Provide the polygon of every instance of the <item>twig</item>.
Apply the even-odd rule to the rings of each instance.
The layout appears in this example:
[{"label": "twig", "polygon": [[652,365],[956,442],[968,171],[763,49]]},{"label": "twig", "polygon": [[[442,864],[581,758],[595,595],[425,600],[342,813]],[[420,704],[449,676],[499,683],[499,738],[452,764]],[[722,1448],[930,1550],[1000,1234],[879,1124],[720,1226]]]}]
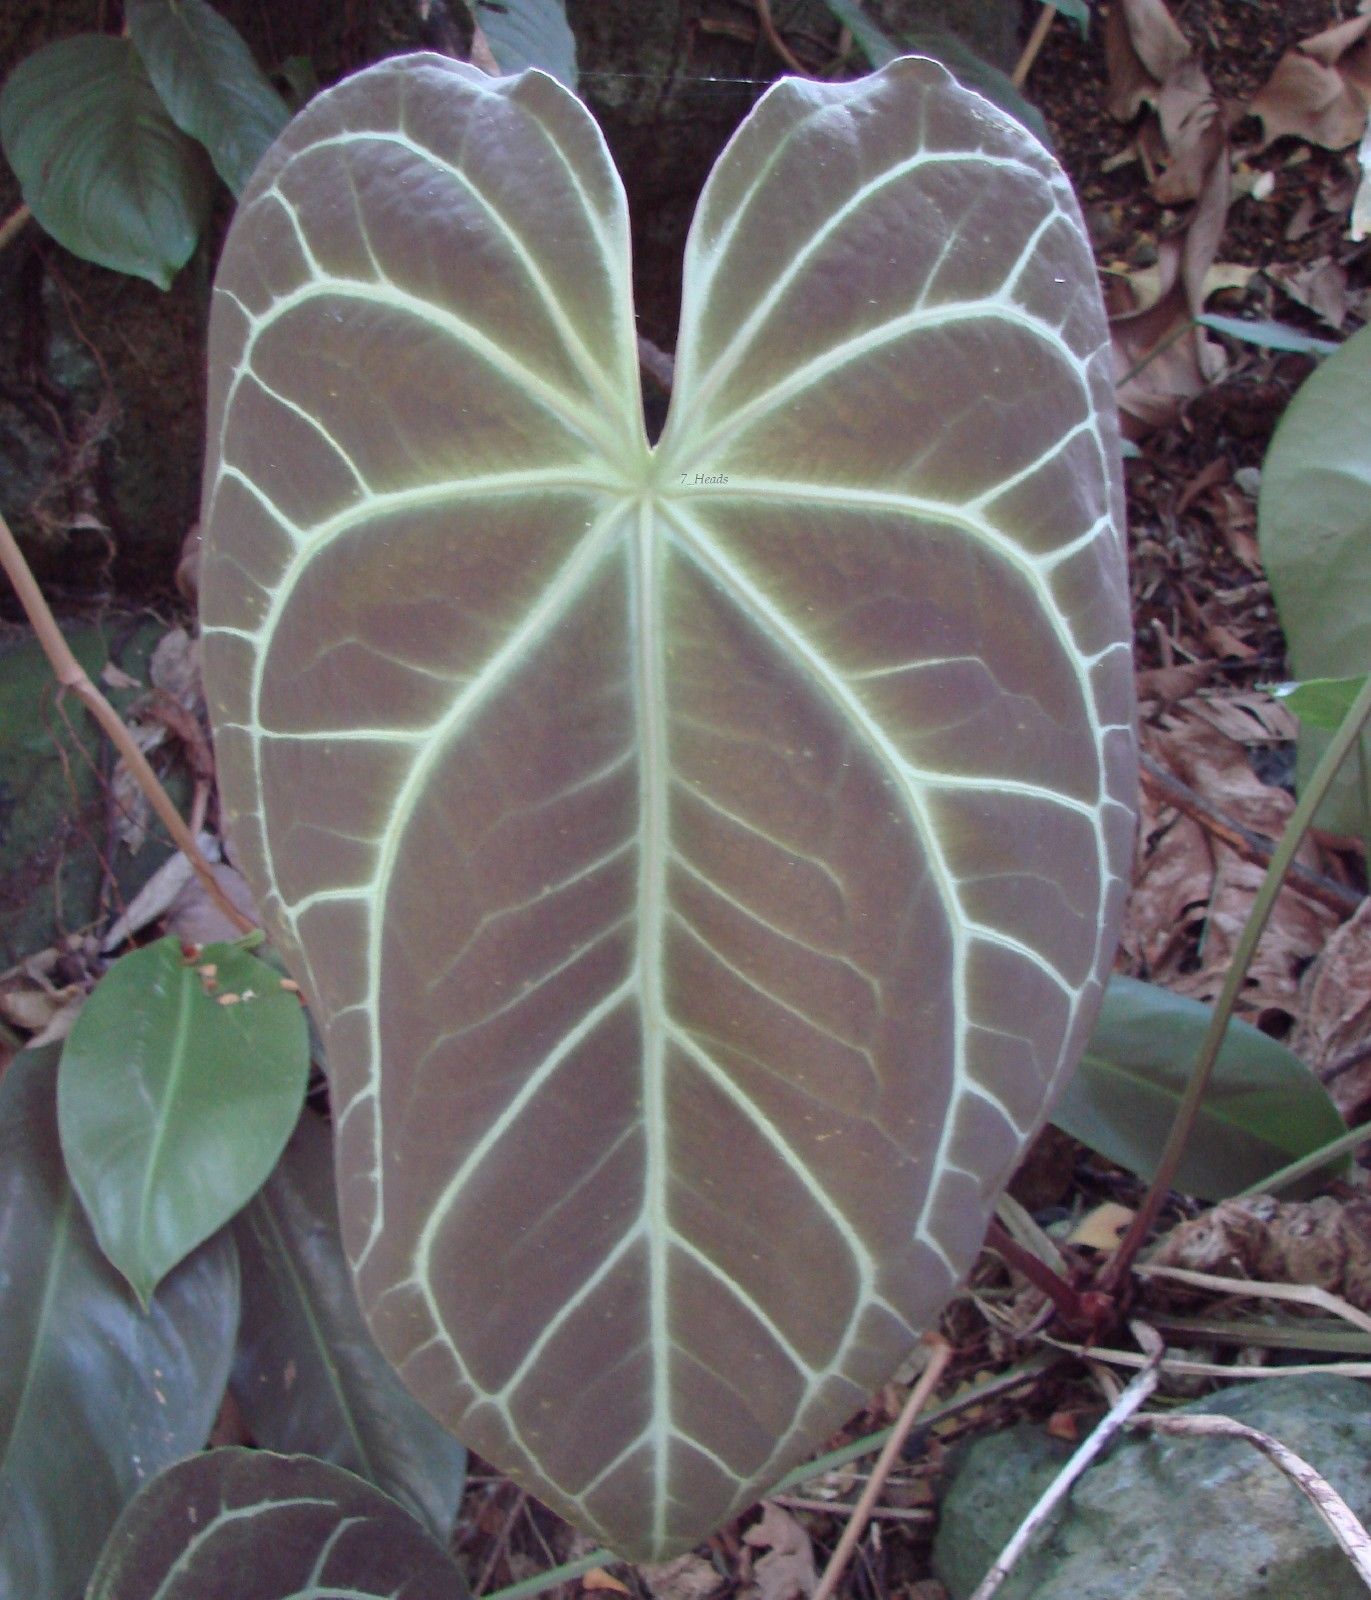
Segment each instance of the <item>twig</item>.
[{"label": "twig", "polygon": [[1152,1393],[1158,1381],[1158,1367],[1163,1349],[1160,1339],[1149,1329],[1135,1324],[1141,1342],[1145,1337],[1152,1345],[1143,1370],[1130,1383],[1093,1431],[1073,1454],[1038,1500],[973,1593],[969,1600],[990,1600],[1030,1542],[1050,1517],[1075,1482],[1094,1459]]},{"label": "twig", "polygon": [[1312,1465],[1271,1435],[1222,1414],[1193,1414],[1134,1417],[1128,1425],[1130,1429],[1180,1437],[1228,1438],[1246,1441],[1264,1454],[1280,1470],[1305,1494],[1354,1566],[1364,1585],[1371,1590],[1371,1537],[1343,1498]]},{"label": "twig", "polygon": [[1120,1245],[1099,1276],[1098,1286],[1104,1293],[1116,1293],[1150,1231],[1171,1184],[1201,1106],[1237,1000],[1289,868],[1342,763],[1357,742],[1371,714],[1371,679],[1370,675],[1323,752],[1300,797],[1277,846],[1235,947],[1192,1073],[1175,1117],[1151,1184]]},{"label": "twig", "polygon": [[[773,1494],[767,1497],[768,1501],[786,1509],[833,1515],[839,1517],[855,1515],[857,1504],[840,1500],[828,1501],[822,1499]],[[869,1513],[871,1519],[886,1519],[919,1522],[932,1522],[935,1518],[934,1510],[926,1508],[906,1508],[890,1506],[874,1506]]]},{"label": "twig", "polygon": [[[1264,1367],[1209,1362],[1167,1356],[1160,1363],[1161,1373],[1169,1375],[1237,1380],[1279,1378],[1319,1375],[1333,1375],[1364,1379],[1371,1378],[1371,1361],[1316,1362]],[[1068,1342],[1043,1333],[1038,1338],[1053,1348],[1084,1360],[1102,1362],[1125,1368],[1146,1368],[1149,1359],[1134,1352]]]},{"label": "twig", "polygon": [[860,1541],[887,1479],[926,1400],[936,1387],[953,1353],[951,1345],[938,1334],[925,1334],[924,1342],[929,1351],[928,1363],[912,1389],[896,1423],[878,1459],[868,1482],[810,1600],[830,1600],[853,1552]]},{"label": "twig", "polygon": [[0,515],[0,564],[8,575],[60,686],[75,693],[110,739],[149,802],[201,880],[214,903],[242,933],[256,932],[254,924],[228,899],[183,819],[118,714],[95,686],[70,649],[6,521]]},{"label": "twig", "polygon": [[0,223],[0,252],[8,246],[33,216],[30,209],[26,204],[22,204]]},{"label": "twig", "polygon": [[[1147,753],[1142,751],[1140,760],[1142,780],[1164,801],[1189,817],[1244,858],[1268,868],[1277,846],[1273,841],[1231,819],[1183,782]],[[1286,878],[1307,897],[1329,908],[1344,919],[1360,909],[1364,896],[1297,862],[1292,863]]]},{"label": "twig", "polygon": [[1011,82],[1015,88],[1022,88],[1049,34],[1056,15],[1055,9],[1047,0],[1043,0],[1038,18],[1018,62],[1011,75]]},{"label": "twig", "polygon": [[807,78],[813,76],[794,54],[779,34],[771,13],[769,0],[754,0],[760,30],[775,53],[792,74]]},{"label": "twig", "polygon": [[1367,1333],[1371,1333],[1371,1316],[1330,1291],[1312,1285],[1246,1280],[1163,1265],[1143,1263],[1133,1269],[1139,1276],[1173,1281],[1190,1286],[1247,1298],[1259,1298],[1303,1304],[1328,1312]]}]

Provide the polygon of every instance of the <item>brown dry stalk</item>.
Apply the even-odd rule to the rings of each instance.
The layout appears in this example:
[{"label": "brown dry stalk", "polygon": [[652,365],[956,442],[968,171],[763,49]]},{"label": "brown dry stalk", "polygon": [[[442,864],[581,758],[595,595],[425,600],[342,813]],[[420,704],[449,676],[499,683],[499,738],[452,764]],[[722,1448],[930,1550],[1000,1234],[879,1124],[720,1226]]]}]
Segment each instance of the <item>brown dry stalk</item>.
[{"label": "brown dry stalk", "polygon": [[806,78],[813,76],[784,41],[776,27],[770,8],[769,0],[754,0],[760,30],[772,49],[791,73]]},{"label": "brown dry stalk", "polygon": [[1033,30],[1011,75],[1011,82],[1016,89],[1022,89],[1051,30],[1056,14],[1054,6],[1047,0],[1042,0],[1041,9]]},{"label": "brown dry stalk", "polygon": [[939,1382],[953,1353],[952,1346],[938,1334],[925,1334],[923,1342],[929,1351],[928,1363],[912,1389],[813,1595],[810,1600],[830,1600],[876,1506],[887,1479],[901,1453],[904,1443],[927,1399]]},{"label": "brown dry stalk", "polygon": [[8,575],[61,688],[76,694],[109,738],[153,808],[189,862],[217,907],[245,934],[256,932],[254,924],[229,900],[187,826],[124,723],[92,681],[70,649],[5,519],[0,515],[0,564]]}]

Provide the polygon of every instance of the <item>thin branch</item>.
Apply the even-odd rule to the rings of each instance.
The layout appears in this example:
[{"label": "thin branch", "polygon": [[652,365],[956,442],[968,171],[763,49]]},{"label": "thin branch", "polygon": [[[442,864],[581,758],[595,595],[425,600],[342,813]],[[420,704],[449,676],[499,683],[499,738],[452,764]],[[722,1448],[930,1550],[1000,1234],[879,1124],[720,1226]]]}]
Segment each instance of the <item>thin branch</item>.
[{"label": "thin branch", "polygon": [[952,1346],[938,1334],[924,1335],[924,1342],[929,1351],[928,1363],[912,1389],[813,1595],[810,1600],[830,1600],[853,1552],[859,1543],[889,1475],[900,1455],[907,1437],[928,1397],[936,1388],[953,1353]]},{"label": "thin branch", "polygon": [[32,217],[31,209],[26,204],[22,204],[0,223],[0,251],[4,250],[20,232]]},{"label": "thin branch", "polygon": [[1011,75],[1011,82],[1016,89],[1022,89],[1049,34],[1056,16],[1055,8],[1047,0],[1043,0],[1041,10],[1029,39]]},{"label": "thin branch", "polygon": [[1312,1285],[1247,1280],[1168,1266],[1143,1263],[1134,1269],[1140,1277],[1166,1280],[1246,1298],[1260,1298],[1304,1304],[1330,1313],[1371,1334],[1371,1316],[1329,1291]]},{"label": "thin branch", "polygon": [[[1167,804],[1186,815],[1245,859],[1268,868],[1277,847],[1272,840],[1236,822],[1188,786],[1147,753],[1142,751],[1140,761],[1142,781]],[[1357,892],[1297,862],[1293,862],[1287,875],[1289,883],[1309,898],[1327,907],[1344,919],[1359,910],[1364,897]]]},{"label": "thin branch", "polygon": [[988,1600],[999,1588],[1015,1563],[1084,1471],[1152,1393],[1157,1384],[1163,1345],[1152,1331],[1135,1325],[1141,1341],[1145,1336],[1152,1345],[1143,1370],[1130,1383],[1093,1431],[1073,1454],[1033,1507],[971,1596],[969,1600]]},{"label": "thin branch", "polygon": [[96,687],[70,649],[6,521],[0,515],[0,564],[8,575],[60,686],[76,694],[109,738],[153,808],[193,868],[216,905],[242,933],[255,933],[255,925],[229,900],[165,789],[120,717]]},{"label": "thin branch", "polygon": [[1345,1500],[1311,1464],[1272,1436],[1228,1416],[1216,1414],[1168,1414],[1133,1418],[1128,1425],[1130,1429],[1180,1437],[1227,1438],[1245,1441],[1260,1451],[1302,1491],[1317,1511],[1356,1570],[1364,1585],[1371,1590],[1371,1538]]},{"label": "thin branch", "polygon": [[1148,1191],[1120,1245],[1099,1276],[1098,1287],[1106,1293],[1117,1293],[1132,1263],[1150,1231],[1171,1184],[1201,1106],[1239,994],[1291,863],[1347,754],[1352,750],[1371,714],[1371,679],[1369,675],[1341,724],[1326,747],[1304,789],[1282,835],[1237,942],[1193,1070]]},{"label": "thin branch", "polygon": [[784,41],[776,27],[770,8],[769,0],[754,0],[760,30],[772,49],[791,73],[804,78],[813,76]]}]

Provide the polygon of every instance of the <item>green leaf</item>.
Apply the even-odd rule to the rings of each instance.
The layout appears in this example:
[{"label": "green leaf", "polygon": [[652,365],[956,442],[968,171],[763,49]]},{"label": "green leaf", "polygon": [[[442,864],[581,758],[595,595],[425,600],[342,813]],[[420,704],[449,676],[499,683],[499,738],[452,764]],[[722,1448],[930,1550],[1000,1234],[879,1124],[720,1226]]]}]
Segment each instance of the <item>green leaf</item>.
[{"label": "green leaf", "polygon": [[1273,696],[1283,701],[1298,718],[1312,727],[1334,733],[1346,718],[1367,679],[1363,676],[1333,679],[1317,679],[1273,685],[1271,691]]},{"label": "green leaf", "polygon": [[242,1320],[233,1391],[255,1442],[277,1452],[313,1454],[359,1474],[419,1515],[440,1540],[449,1537],[466,1478],[466,1451],[414,1401],[375,1346],[358,1309],[339,1235],[333,1181],[331,1133],[321,1119],[307,1110],[272,1177],[234,1222],[243,1278]]},{"label": "green leaf", "polygon": [[[1258,514],[1258,540],[1296,678],[1303,680],[1350,677],[1371,670],[1371,328],[1363,328],[1326,359],[1302,385],[1278,425],[1262,469]],[[1337,833],[1371,834],[1371,805],[1366,778],[1371,771],[1371,735],[1362,734],[1358,757],[1348,761],[1319,813],[1318,824]],[[1307,726],[1301,729],[1297,747],[1297,781],[1304,783],[1329,739],[1326,732]]]},{"label": "green leaf", "polygon": [[1341,347],[1338,342],[1314,337],[1288,325],[1265,319],[1248,319],[1203,312],[1194,319],[1199,325],[1261,348],[1304,354],[1327,355]]},{"label": "green leaf", "polygon": [[[1146,1180],[1152,1178],[1211,1016],[1211,1007],[1151,984],[1116,976],[1110,980],[1096,1026],[1080,1064],[1053,1113],[1052,1120],[1073,1137]],[[1176,1188],[1209,1201],[1235,1194],[1344,1132],[1345,1124],[1322,1084],[1287,1047],[1241,1020],[1231,1021],[1207,1094],[1177,1174]],[[1343,1169],[1346,1161],[1334,1161],[1319,1182]]]},{"label": "green leaf", "polygon": [[165,290],[195,248],[209,208],[210,182],[202,153],[170,120],[129,39],[84,33],[48,44],[20,63],[0,91],[0,141],[36,220],[63,246],[87,260],[147,279]]},{"label": "green leaf", "polygon": [[97,986],[65,1044],[59,1078],[59,1115],[63,1151],[77,1191],[105,1252],[145,1302],[165,1274],[240,1209],[270,1173],[299,1114],[308,1076],[307,1026],[299,1002],[264,964],[232,945],[209,945],[195,962],[184,959],[177,939],[167,938],[118,960]]},{"label": "green leaf", "polygon": [[880,68],[890,63],[900,54],[899,49],[866,13],[861,0],[826,0],[828,8],[850,33],[873,67]]},{"label": "green leaf", "polygon": [[81,1591],[108,1532],[126,1501],[160,1468],[203,1445],[220,1404],[231,1358],[238,1308],[237,1264],[231,1240],[224,1236],[203,1247],[163,1284],[146,1315],[100,1252],[63,1170],[55,1113],[56,1046],[19,1054],[0,1080],[0,1594],[28,1600],[69,1600]]},{"label": "green leaf", "polygon": [[578,81],[575,39],[567,22],[564,0],[475,0],[475,14],[498,64],[504,73],[513,74],[530,67],[540,69],[574,90]]},{"label": "green leaf", "polygon": [[1090,0],[1042,0],[1043,4],[1051,7],[1069,20],[1076,22],[1083,36],[1087,33],[1090,17]]},{"label": "green leaf", "polygon": [[929,61],[906,59],[855,83],[784,82],[765,94],[710,176],[691,232],[671,414],[655,449],[644,436],[623,191],[593,119],[549,77],[496,78],[426,55],[370,68],[307,107],[254,175],[225,247],[214,310],[203,596],[206,673],[226,820],[275,938],[316,1009],[330,1063],[343,1235],[373,1334],[420,1400],[461,1437],[615,1550],[664,1557],[737,1512],[843,1421],[905,1356],[975,1257],[994,1198],[1083,1043],[1112,957],[1131,849],[1136,769],[1119,464],[1107,336],[1091,254],[1067,179],[1028,133]]},{"label": "green leaf", "polygon": [[172,1467],[148,1485],[119,1519],[92,1579],[86,1600],[301,1600],[346,1596],[348,1600],[469,1600],[469,1591],[458,1569],[442,1547],[401,1507],[350,1473],[310,1457],[277,1455],[263,1450],[216,1449]]},{"label": "green leaf", "polygon": [[236,196],[240,194],[257,163],[289,119],[288,109],[258,66],[241,35],[204,0],[125,0],[125,16],[134,45],[162,102],[176,126],[205,146],[217,172]]}]

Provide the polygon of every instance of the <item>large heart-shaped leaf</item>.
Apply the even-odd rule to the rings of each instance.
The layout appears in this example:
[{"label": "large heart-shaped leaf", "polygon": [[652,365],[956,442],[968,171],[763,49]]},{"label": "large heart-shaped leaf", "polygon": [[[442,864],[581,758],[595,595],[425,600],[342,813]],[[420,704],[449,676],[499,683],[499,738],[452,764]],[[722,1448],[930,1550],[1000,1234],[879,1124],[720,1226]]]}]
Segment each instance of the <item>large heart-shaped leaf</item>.
[{"label": "large heart-shaped leaf", "polygon": [[130,39],[82,33],[44,46],[13,70],[0,93],[0,140],[36,219],[62,245],[90,261],[145,278],[165,289],[193,251],[209,207],[210,177],[202,152],[170,120]]},{"label": "large heart-shaped leaf", "polygon": [[55,1107],[57,1048],[18,1055],[0,1082],[0,1594],[31,1600],[67,1600],[81,1592],[106,1536],[125,1502],[161,1467],[202,1446],[221,1402],[233,1348],[238,1308],[237,1261],[226,1235],[205,1246],[165,1282],[146,1315],[99,1249],[63,1170]]},{"label": "large heart-shaped leaf", "polygon": [[414,1518],[380,1492],[340,1468],[308,1457],[279,1455],[260,1450],[216,1449],[174,1466],[150,1483],[119,1519],[90,1584],[86,1600],[468,1600],[468,1588],[454,1562]]},{"label": "large heart-shaped leaf", "polygon": [[339,1233],[332,1177],[332,1138],[319,1117],[307,1110],[275,1172],[234,1223],[242,1270],[242,1320],[232,1388],[254,1441],[270,1450],[319,1456],[361,1475],[424,1518],[439,1539],[449,1536],[466,1479],[465,1450],[414,1401],[374,1344],[357,1307]]},{"label": "large heart-shaped leaf", "polygon": [[227,241],[214,309],[204,577],[207,671],[227,813],[264,911],[321,1016],[333,1079],[343,1231],[372,1330],[418,1396],[469,1443],[607,1543],[642,1556],[680,1549],[749,1501],[835,1426],[897,1365],[975,1255],[994,1197],[1087,1034],[1114,943],[1133,820],[1132,695],[1115,432],[1104,323],[1089,251],[1066,179],[1031,137],[932,63],[906,59],[857,84],[784,83],[765,95],[710,177],[690,238],[673,410],[655,450],[642,432],[623,192],[592,119],[548,77],[492,81],[450,60],[418,56],[370,69],[314,103],[265,158]]}]

